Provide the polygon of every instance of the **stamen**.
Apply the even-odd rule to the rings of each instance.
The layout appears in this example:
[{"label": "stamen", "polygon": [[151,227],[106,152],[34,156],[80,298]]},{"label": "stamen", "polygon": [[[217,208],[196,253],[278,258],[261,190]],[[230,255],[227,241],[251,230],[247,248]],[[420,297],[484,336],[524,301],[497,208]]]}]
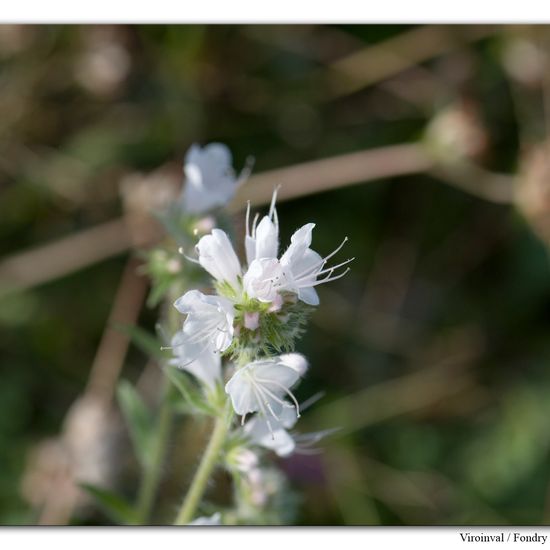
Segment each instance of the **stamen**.
[{"label": "stamen", "polygon": [[319,281],[317,281],[311,284],[311,286],[317,286],[321,284],[333,281],[341,278],[347,274],[350,270],[350,268],[347,268],[344,272],[336,276],[332,277],[328,277]]},{"label": "stamen", "polygon": [[240,186],[243,182],[247,180],[251,173],[256,159],[252,156],[248,156],[246,159],[245,164],[243,168],[240,173],[236,182],[236,187]]},{"label": "stamen", "polygon": [[[263,387],[262,386],[261,391],[266,393],[280,404],[283,406],[287,406],[287,403],[275,394],[268,389],[268,388]],[[261,379],[255,379],[259,382],[265,383],[269,383],[271,381],[267,380]],[[272,415],[279,420],[279,419],[276,414]]]},{"label": "stamen", "polygon": [[[320,270],[320,271],[314,274],[314,273],[305,272],[299,276],[293,279],[295,284],[299,284],[299,283],[303,282],[314,275],[316,278],[329,272],[329,276],[337,269],[352,262],[356,258],[351,258],[334,266]],[[312,269],[308,270],[312,272]]]},{"label": "stamen", "polygon": [[273,440],[274,440],[274,433],[266,411],[265,407],[259,394],[255,384],[251,376],[249,374],[250,378],[252,391],[254,392],[260,411],[263,415]]},{"label": "stamen", "polygon": [[327,392],[321,391],[320,391],[313,395],[305,401],[301,403],[301,410],[305,410],[321,399],[325,394]]},{"label": "stamen", "polygon": [[279,232],[279,223],[278,214],[276,209],[274,209],[274,220],[273,220],[277,231],[277,235]]},{"label": "stamen", "polygon": [[[287,388],[278,382],[273,380],[269,380],[256,378],[257,381],[265,384],[269,383],[275,385],[281,389],[290,397],[294,404],[296,409],[297,418],[300,418],[300,408],[297,400],[292,392]],[[287,367],[290,368],[292,367]]]},{"label": "stamen", "polygon": [[[341,244],[330,254],[309,268],[305,270],[301,273],[294,277],[295,280],[303,278],[311,274],[321,267],[325,265],[327,261],[337,253],[344,245],[349,238],[345,237]],[[350,261],[352,260],[347,260]]]},{"label": "stamen", "polygon": [[270,403],[266,400],[265,403],[266,406],[274,418],[278,421],[280,421],[280,419],[275,413],[272,408]]},{"label": "stamen", "polygon": [[279,185],[274,189],[270,205],[269,213],[268,215],[271,220],[273,220],[273,218],[275,210],[275,204],[277,199],[277,195],[279,190],[281,186]]},{"label": "stamen", "polygon": [[200,264],[199,260],[196,259],[189,256],[184,253],[183,247],[179,247],[178,249],[178,253],[182,255],[184,258],[193,263],[200,265]]},{"label": "stamen", "polygon": [[256,213],[253,221],[252,228],[252,238],[256,239],[256,228],[258,221],[259,217],[259,213]]},{"label": "stamen", "polygon": [[248,200],[247,203],[246,215],[245,219],[246,235],[248,237],[250,237],[249,224],[250,215],[250,211],[251,207],[250,200]]}]

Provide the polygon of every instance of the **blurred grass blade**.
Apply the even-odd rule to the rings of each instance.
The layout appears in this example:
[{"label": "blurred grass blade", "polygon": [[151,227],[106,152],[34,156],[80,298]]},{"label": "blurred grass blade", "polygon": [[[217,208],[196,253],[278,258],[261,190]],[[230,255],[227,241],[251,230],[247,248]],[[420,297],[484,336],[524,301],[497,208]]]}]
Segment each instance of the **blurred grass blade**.
[{"label": "blurred grass blade", "polygon": [[90,495],[91,495],[108,517],[114,522],[118,524],[129,525],[135,525],[137,522],[137,515],[135,509],[124,499],[112,491],[89,484],[81,484],[80,486]]},{"label": "blurred grass blade", "polygon": [[128,382],[123,380],[119,383],[117,391],[118,401],[128,426],[136,455],[141,465],[145,468],[151,464],[152,457],[153,419],[145,404],[133,386]]}]

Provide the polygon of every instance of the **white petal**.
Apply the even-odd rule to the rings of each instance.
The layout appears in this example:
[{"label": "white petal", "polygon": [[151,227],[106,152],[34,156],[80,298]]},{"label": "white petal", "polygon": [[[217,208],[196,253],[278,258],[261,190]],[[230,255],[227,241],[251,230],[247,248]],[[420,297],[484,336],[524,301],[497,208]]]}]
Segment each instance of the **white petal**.
[{"label": "white petal", "polygon": [[238,286],[238,276],[241,275],[241,268],[236,254],[227,235],[224,231],[215,228],[210,235],[206,235],[201,238],[197,244],[197,248],[199,255],[199,261],[203,268],[219,281],[226,281],[236,287]]},{"label": "white petal", "polygon": [[202,148],[194,143],[187,152],[184,163],[185,184],[181,199],[183,211],[196,214],[205,212],[215,207],[225,204],[233,195],[237,185],[234,171],[231,165],[232,160],[230,151],[224,144],[214,143]]},{"label": "white petal", "polygon": [[207,350],[193,362],[185,367],[184,368],[193,374],[211,388],[214,388],[217,381],[221,380],[221,359],[219,353],[216,353],[211,350]]},{"label": "white petal", "polygon": [[289,354],[284,354],[279,357],[279,362],[291,368],[298,373],[299,377],[303,377],[308,367],[308,362],[306,358],[301,354],[297,353],[287,353]]},{"label": "white petal", "polygon": [[255,257],[256,259],[263,258],[276,258],[278,254],[278,248],[279,244],[278,239],[278,231],[275,225],[268,216],[264,216],[256,230],[256,252]]},{"label": "white petal", "polygon": [[315,282],[317,274],[323,267],[323,258],[316,252],[307,247],[301,256],[296,258],[291,267],[293,278],[301,281],[305,279],[309,280],[311,283]]},{"label": "white petal", "polygon": [[291,238],[291,243],[281,258],[281,263],[284,265],[291,265],[302,257],[306,249],[308,249],[311,244],[312,238],[312,231],[315,226],[315,223],[308,223],[296,231]]},{"label": "white petal", "polygon": [[247,263],[250,266],[252,262],[256,259],[256,239],[248,235],[245,238],[245,248]]},{"label": "white petal", "polygon": [[[254,377],[257,379],[272,381],[286,388],[290,388],[296,384],[300,377],[299,371],[295,370],[291,365],[284,364],[274,361],[270,362],[264,361],[266,362],[260,362],[252,363],[251,366],[254,370]],[[279,395],[285,393],[280,390],[276,390],[273,392]],[[273,391],[273,389],[270,385],[270,389]]]},{"label": "white petal", "polygon": [[230,395],[233,407],[235,411],[238,415],[245,415],[257,411],[259,407],[256,396],[253,391],[252,386],[249,381],[243,378],[243,370],[241,369],[235,373],[231,379],[227,383],[225,387],[226,393]]},{"label": "white petal", "polygon": [[217,381],[221,380],[221,359],[219,354],[214,352],[212,349],[207,349],[197,356],[195,360],[184,362],[186,358],[184,358],[174,360],[170,363],[189,372],[209,387],[214,388]]},{"label": "white petal", "polygon": [[278,294],[277,291],[281,286],[284,276],[281,265],[276,258],[263,258],[252,261],[243,279],[244,289],[250,297],[255,298],[263,302],[271,302],[275,300]]},{"label": "white petal", "polygon": [[295,442],[291,435],[282,427],[275,427],[269,428],[266,421],[259,417],[255,417],[246,424],[244,428],[245,433],[250,439],[254,443],[271,450],[275,451],[277,455],[282,457],[290,455],[295,450]]},{"label": "white petal", "polygon": [[208,160],[215,164],[219,167],[225,169],[231,167],[232,163],[232,155],[229,148],[224,144],[215,142],[207,145],[204,149],[208,157]]},{"label": "white petal", "polygon": [[314,306],[318,306],[320,302],[318,294],[314,287],[306,287],[304,288],[299,288],[298,293],[298,298],[308,305]]},{"label": "white petal", "polygon": [[192,290],[187,292],[179,298],[174,302],[174,306],[180,313],[185,314],[193,313],[200,309],[204,308],[203,294],[196,290]]}]

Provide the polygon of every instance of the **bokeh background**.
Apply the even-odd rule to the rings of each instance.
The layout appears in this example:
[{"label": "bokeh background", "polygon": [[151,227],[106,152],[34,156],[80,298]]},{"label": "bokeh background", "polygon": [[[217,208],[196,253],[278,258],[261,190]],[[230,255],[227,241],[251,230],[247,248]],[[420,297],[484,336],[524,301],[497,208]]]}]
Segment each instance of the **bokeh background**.
[{"label": "bokeh background", "polygon": [[[130,496],[135,492],[136,465],[116,410],[106,413],[116,379],[134,381],[154,407],[159,374],[143,352],[110,327],[119,321],[153,329],[159,309],[146,307],[147,280],[140,272],[137,252],[152,238],[143,207],[181,183],[181,159],[192,142],[222,141],[231,148],[238,169],[253,155],[255,175],[232,205],[237,219],[248,193],[259,206],[267,200],[275,181],[283,185],[279,209],[284,243],[303,222],[315,221],[314,249],[328,254],[348,235],[347,254],[356,258],[347,277],[320,288],[321,303],[299,348],[311,361],[311,372],[297,392],[302,400],[319,391],[325,394],[301,419],[301,430],[341,429],[320,443],[321,454],[295,457],[280,462],[296,495],[283,504],[293,524],[310,525],[546,524],[550,522],[550,267],[550,172],[547,168],[550,32],[547,27],[350,25],[320,26],[82,26],[0,26],[0,524],[68,523],[109,525],[109,520],[74,488],[74,479],[99,479]],[[173,434],[154,522],[169,522],[204,441],[204,424],[184,422]],[[95,392],[103,396],[104,412],[81,397]],[[223,501],[224,479],[217,497]]]}]

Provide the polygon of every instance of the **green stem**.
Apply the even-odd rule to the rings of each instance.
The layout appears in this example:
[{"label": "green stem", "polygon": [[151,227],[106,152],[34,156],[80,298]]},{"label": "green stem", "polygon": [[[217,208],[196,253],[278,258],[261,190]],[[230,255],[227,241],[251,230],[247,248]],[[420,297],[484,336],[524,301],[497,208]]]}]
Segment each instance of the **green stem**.
[{"label": "green stem", "polygon": [[173,525],[185,525],[191,522],[204,493],[207,484],[214,469],[218,462],[221,450],[226,438],[231,422],[233,415],[229,402],[227,402],[224,413],[219,416],[216,420],[213,431],[189,490],[183,502],[176,519]]},{"label": "green stem", "polygon": [[162,397],[162,402],[157,422],[153,453],[151,464],[144,470],[139,490],[137,503],[138,525],[142,525],[148,522],[154,500],[156,495],[163,463],[165,458],[170,431],[174,414],[170,401],[170,395],[173,390],[170,382],[165,379]]}]

